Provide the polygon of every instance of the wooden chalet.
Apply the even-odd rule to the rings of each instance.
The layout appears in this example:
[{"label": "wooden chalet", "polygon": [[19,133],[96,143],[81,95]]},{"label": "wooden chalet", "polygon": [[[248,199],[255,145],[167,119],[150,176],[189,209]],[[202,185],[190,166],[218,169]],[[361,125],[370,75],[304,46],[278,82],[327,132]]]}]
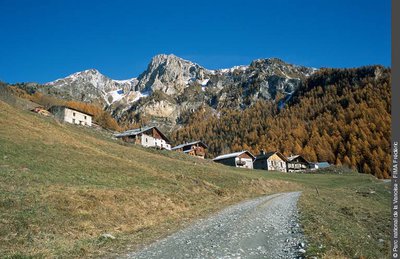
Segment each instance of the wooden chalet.
[{"label": "wooden chalet", "polygon": [[215,162],[220,163],[225,165],[238,167],[243,168],[253,169],[253,161],[255,160],[255,156],[253,155],[248,151],[239,151],[241,152],[237,152],[223,155],[217,157],[212,160]]},{"label": "wooden chalet", "polygon": [[204,159],[205,157],[205,149],[209,148],[208,147],[206,144],[201,141],[193,141],[195,142],[186,143],[178,145],[172,148],[171,150],[182,152],[183,152],[192,156],[198,157]]},{"label": "wooden chalet", "polygon": [[254,162],[254,169],[259,169],[273,171],[287,172],[287,160],[285,156],[281,153],[278,151],[268,152],[266,153],[262,150],[258,156],[256,158]]},{"label": "wooden chalet", "polygon": [[133,143],[141,145],[145,147],[152,147],[156,148],[161,149],[171,150],[171,147],[169,139],[156,127],[154,126],[152,127],[144,127],[125,131],[125,132],[113,135],[117,138],[120,138],[126,142]]},{"label": "wooden chalet", "polygon": [[287,168],[288,172],[291,172],[304,171],[310,168],[310,162],[308,162],[305,158],[300,155],[292,155],[294,156],[287,157]]}]

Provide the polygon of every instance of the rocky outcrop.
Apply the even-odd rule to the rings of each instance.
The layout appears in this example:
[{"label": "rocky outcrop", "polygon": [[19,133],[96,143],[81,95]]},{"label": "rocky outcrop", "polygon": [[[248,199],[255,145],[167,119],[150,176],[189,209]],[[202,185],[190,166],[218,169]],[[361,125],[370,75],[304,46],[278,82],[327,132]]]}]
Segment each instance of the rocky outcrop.
[{"label": "rocky outcrop", "polygon": [[153,58],[148,66],[147,70],[138,77],[138,83],[136,87],[136,91],[154,91],[159,90],[169,95],[175,95],[183,92],[185,88],[195,82],[204,80],[208,71],[199,65],[172,55],[161,54],[154,57]]}]

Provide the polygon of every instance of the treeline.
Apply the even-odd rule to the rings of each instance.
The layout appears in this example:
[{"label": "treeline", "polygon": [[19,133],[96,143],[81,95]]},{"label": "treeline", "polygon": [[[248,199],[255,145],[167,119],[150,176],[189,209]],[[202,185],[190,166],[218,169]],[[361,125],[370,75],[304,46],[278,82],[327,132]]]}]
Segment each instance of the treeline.
[{"label": "treeline", "polygon": [[256,154],[262,149],[267,151],[278,150],[286,155],[295,154],[301,154],[311,161],[326,161],[339,165],[346,165],[363,173],[372,174],[379,178],[389,178],[391,161],[390,150],[391,104],[390,70],[379,66],[354,69],[324,69],[309,78],[294,95],[284,109],[278,110],[276,103],[261,101],[243,111],[228,109],[214,111],[207,107],[203,107],[191,115],[186,126],[172,133],[172,139],[178,143],[189,140],[203,139],[209,146],[209,152],[210,157],[225,153],[247,149]]},{"label": "treeline", "polygon": [[104,128],[109,129],[115,131],[121,131],[122,129],[114,118],[107,112],[102,109],[101,104],[91,103],[85,103],[77,101],[66,100],[47,95],[37,91],[27,91],[23,85],[19,84],[20,85],[12,86],[9,85],[5,88],[12,94],[21,98],[27,99],[40,105],[47,109],[55,105],[63,105],[93,115],[93,121]]}]

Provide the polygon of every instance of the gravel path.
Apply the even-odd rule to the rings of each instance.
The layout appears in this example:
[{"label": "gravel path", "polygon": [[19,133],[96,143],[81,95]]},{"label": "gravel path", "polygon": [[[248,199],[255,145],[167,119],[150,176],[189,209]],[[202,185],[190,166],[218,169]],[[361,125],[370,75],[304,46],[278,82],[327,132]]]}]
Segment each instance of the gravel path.
[{"label": "gravel path", "polygon": [[298,192],[276,194],[262,197],[241,203],[227,208],[217,214],[206,219],[200,220],[195,224],[151,245],[136,253],[127,255],[128,258],[243,258],[296,258],[301,257],[304,244],[304,239],[298,224],[298,214],[296,204],[301,193]]}]

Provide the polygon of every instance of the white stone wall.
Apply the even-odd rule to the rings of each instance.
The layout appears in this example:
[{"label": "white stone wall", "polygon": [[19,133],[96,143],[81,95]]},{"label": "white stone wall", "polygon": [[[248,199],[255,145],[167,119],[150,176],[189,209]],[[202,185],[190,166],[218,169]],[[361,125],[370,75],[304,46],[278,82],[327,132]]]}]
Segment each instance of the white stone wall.
[{"label": "white stone wall", "polygon": [[286,163],[287,162],[281,161],[268,160],[268,170],[272,170],[284,172],[287,172]]},{"label": "white stone wall", "polygon": [[[253,160],[250,158],[242,158],[236,157],[235,160],[236,167],[246,168],[253,169]],[[238,164],[239,161],[244,162],[246,163],[243,165],[238,165]]]},{"label": "white stone wall", "polygon": [[141,141],[142,146],[147,147],[158,147],[156,148],[171,150],[171,147],[169,143],[168,145],[164,139],[157,139],[145,134],[142,134]]},{"label": "white stone wall", "polygon": [[145,147],[155,147],[155,139],[151,136],[144,134],[142,134],[141,139],[141,145]]},{"label": "white stone wall", "polygon": [[67,108],[65,108],[64,113],[64,121],[74,124],[90,126],[92,125],[92,116]]}]

